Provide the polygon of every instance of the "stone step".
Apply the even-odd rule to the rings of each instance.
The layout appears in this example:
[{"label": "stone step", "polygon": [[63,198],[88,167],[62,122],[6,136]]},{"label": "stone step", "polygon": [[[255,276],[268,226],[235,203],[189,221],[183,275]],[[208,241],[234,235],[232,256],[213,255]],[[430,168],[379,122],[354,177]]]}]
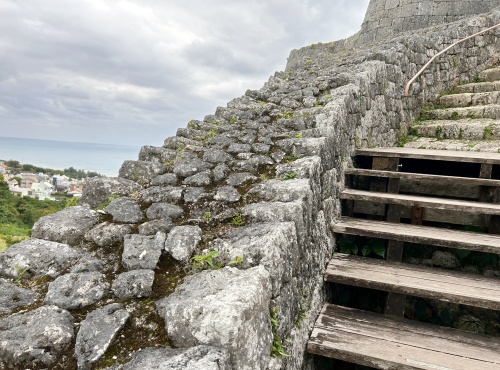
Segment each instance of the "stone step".
[{"label": "stone step", "polygon": [[500,91],[490,91],[492,92],[468,93],[462,93],[446,95],[440,97],[439,101],[440,105],[447,107],[465,107],[483,105],[491,105],[500,103]]},{"label": "stone step", "polygon": [[398,224],[366,219],[343,217],[331,227],[335,233],[363,236],[373,238],[386,239],[418,244],[427,244],[449,248],[462,249],[490,253],[500,254],[500,235],[471,232],[425,226],[405,224]]},{"label": "stone step", "polygon": [[487,81],[500,81],[500,67],[495,67],[483,71],[479,74],[479,78],[482,80]]},{"label": "stone step", "polygon": [[453,92],[458,94],[463,93],[479,93],[495,91],[500,91],[500,81],[493,81],[491,82],[485,82],[473,83],[462,85],[456,86],[453,90]]},{"label": "stone step", "polygon": [[500,140],[465,140],[441,139],[441,140],[434,138],[422,137],[412,141],[408,142],[403,146],[408,149],[434,150],[451,151],[476,152],[489,153],[500,153]]},{"label": "stone step", "polygon": [[344,254],[336,253],[328,265],[324,275],[324,280],[329,282],[385,291],[400,294],[438,300],[488,309],[500,310],[500,287],[499,280],[495,278],[487,278],[477,274],[464,273],[457,271],[421,266]]},{"label": "stone step", "polygon": [[307,345],[307,352],[380,369],[393,369],[480,370],[500,370],[500,339],[485,335],[468,333],[455,329],[446,328],[419,322],[396,318],[350,308],[326,304],[321,311]]},{"label": "stone step", "polygon": [[440,109],[436,109],[423,112],[422,115],[423,116],[430,120],[453,120],[467,118],[483,118],[500,119],[500,105],[491,105],[476,106],[464,107],[450,108]]},{"label": "stone step", "polygon": [[392,193],[374,192],[362,190],[350,189],[344,189],[340,194],[340,199],[370,202],[380,204],[391,204],[409,207],[417,207],[465,213],[492,215],[500,215],[500,204],[485,203],[481,202],[460,200],[435,197],[420,196]]},{"label": "stone step", "polygon": [[443,120],[437,120],[423,121],[413,124],[412,124],[410,132],[412,135],[430,137],[438,139],[450,139],[483,140],[500,139],[500,120],[497,120],[484,118],[482,119]]}]

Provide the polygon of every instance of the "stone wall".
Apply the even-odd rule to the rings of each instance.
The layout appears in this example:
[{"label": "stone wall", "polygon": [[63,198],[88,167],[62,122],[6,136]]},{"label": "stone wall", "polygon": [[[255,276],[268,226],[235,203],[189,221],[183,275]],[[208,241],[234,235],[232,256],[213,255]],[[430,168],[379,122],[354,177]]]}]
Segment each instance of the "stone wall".
[{"label": "stone wall", "polygon": [[359,37],[360,42],[368,42],[385,40],[401,32],[416,30],[431,26],[437,26],[453,22],[468,16],[486,13],[498,6],[498,2],[494,0],[370,0],[367,12],[363,23]]},{"label": "stone wall", "polygon": [[[466,43],[438,61],[412,88],[412,97],[402,98],[404,85],[430,56],[457,40],[500,21],[500,9],[486,15],[463,19],[441,28],[421,30],[418,35],[402,35],[386,44],[339,50],[335,44],[315,45],[292,52],[285,72],[278,72],[259,90],[250,90],[200,121],[191,121],[160,147],[142,147],[137,161],[125,161],[117,178],[94,179],[86,185],[81,205],[41,219],[33,229],[32,238],[0,254],[0,298],[0,312],[0,368],[44,368],[58,364],[62,368],[140,369],[146,364],[168,369],[200,368],[209,369],[315,369],[314,360],[305,354],[305,344],[326,296],[321,275],[334,249],[335,241],[329,227],[340,214],[338,192],[343,186],[343,171],[357,147],[395,145],[419,110],[454,85],[473,78],[481,71],[500,62],[499,31]],[[196,268],[191,267],[195,255]]]}]

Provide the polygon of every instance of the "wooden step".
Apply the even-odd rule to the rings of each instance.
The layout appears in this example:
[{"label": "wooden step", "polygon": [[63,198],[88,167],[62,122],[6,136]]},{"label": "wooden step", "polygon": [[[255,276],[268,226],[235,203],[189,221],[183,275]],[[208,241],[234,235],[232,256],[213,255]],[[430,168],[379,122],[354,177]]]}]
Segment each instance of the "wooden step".
[{"label": "wooden step", "polygon": [[330,262],[324,275],[326,281],[343,284],[426,298],[490,309],[500,310],[500,279],[494,278],[486,278],[480,275],[462,273],[457,271],[448,270],[388,261],[336,253]]},{"label": "wooden step", "polygon": [[333,232],[337,233],[401,241],[404,242],[426,244],[444,247],[500,254],[500,235],[478,233],[416,225],[391,223],[373,220],[342,217],[339,221],[332,226]]},{"label": "wooden step", "polygon": [[500,180],[464,177],[452,176],[430,175],[426,174],[402,172],[373,170],[369,169],[347,168],[344,173],[348,175],[367,176],[373,177],[396,178],[403,180],[418,182],[420,181],[433,182],[440,185],[450,185],[458,183],[468,186],[483,186],[496,187],[500,186]]},{"label": "wooden step", "polygon": [[451,199],[430,197],[401,194],[374,192],[351,189],[345,189],[340,194],[340,198],[350,200],[367,201],[377,203],[381,203],[401,205],[409,207],[418,207],[461,212],[494,215],[500,215],[500,204],[494,204],[471,201],[466,201]]},{"label": "wooden step", "polygon": [[364,311],[327,304],[323,307],[307,345],[307,352],[315,354],[380,369],[394,369],[403,370],[414,369],[437,370],[500,370],[500,339],[484,335],[474,334],[413,321],[392,318]]},{"label": "wooden step", "polygon": [[460,162],[495,164],[500,164],[500,153],[457,151],[420,149],[399,147],[389,147],[385,148],[358,149],[355,155],[362,156],[393,157],[400,158],[409,158],[429,160],[449,161]]}]

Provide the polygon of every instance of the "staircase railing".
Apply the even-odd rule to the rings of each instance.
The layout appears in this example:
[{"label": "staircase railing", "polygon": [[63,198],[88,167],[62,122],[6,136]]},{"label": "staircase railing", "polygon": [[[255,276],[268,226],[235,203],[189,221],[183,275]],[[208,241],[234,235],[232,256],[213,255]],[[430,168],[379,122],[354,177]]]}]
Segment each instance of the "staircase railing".
[{"label": "staircase railing", "polygon": [[409,90],[412,83],[431,65],[434,60],[451,49],[455,46],[468,40],[481,35],[488,32],[492,30],[500,27],[500,23],[496,25],[475,34],[460,40],[454,43],[432,57],[418,72],[407,84],[404,92],[404,96],[408,96]]}]

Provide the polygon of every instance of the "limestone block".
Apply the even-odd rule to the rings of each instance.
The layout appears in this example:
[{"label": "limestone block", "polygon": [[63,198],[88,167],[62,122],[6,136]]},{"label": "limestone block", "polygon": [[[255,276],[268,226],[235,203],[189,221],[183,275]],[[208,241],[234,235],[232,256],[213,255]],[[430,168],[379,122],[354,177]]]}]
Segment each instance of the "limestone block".
[{"label": "limestone block", "polygon": [[73,309],[85,307],[97,302],[103,298],[108,292],[109,288],[109,284],[106,280],[105,275],[98,272],[85,272],[81,273],[69,273],[61,276],[49,284],[48,291],[45,298],[45,303],[49,305],[54,305],[66,309]]},{"label": "limestone block", "polygon": [[0,279],[0,314],[7,313],[13,309],[20,306],[26,306],[34,303],[37,297],[35,293],[27,289],[25,289],[5,279]]},{"label": "limestone block", "polygon": [[98,309],[89,313],[81,323],[79,331],[76,338],[75,351],[75,355],[77,359],[78,369],[87,370],[91,369],[93,364],[99,360],[104,354],[116,336],[119,330],[124,326],[130,315],[121,304],[111,304]]},{"label": "limestone block", "polygon": [[149,219],[165,219],[174,220],[182,217],[184,213],[183,209],[176,205],[167,203],[154,203],[147,209],[146,214]]},{"label": "limestone block", "polygon": [[21,314],[16,314],[0,319],[0,368],[10,369],[21,368],[25,368],[50,366],[55,363],[59,355],[69,347],[74,337],[74,322],[73,318],[69,312],[54,306],[44,306],[30,312]]},{"label": "limestone block", "polygon": [[278,223],[263,223],[239,228],[229,233],[225,239],[216,241],[215,248],[218,250],[229,255],[231,260],[235,260],[238,256],[242,258],[241,268],[247,268],[260,265],[265,267],[269,273],[271,280],[273,297],[278,295],[283,284],[290,281],[295,271],[297,261],[300,259],[297,241],[295,226],[294,222],[282,222]]},{"label": "limestone block", "polygon": [[112,290],[115,296],[120,299],[129,298],[143,298],[151,296],[152,292],[152,287],[155,275],[153,270],[134,270],[119,274],[116,278],[112,285]]},{"label": "limestone block", "polygon": [[31,238],[20,243],[13,245],[8,249],[0,254],[0,275],[17,279],[24,270],[24,277],[36,277],[45,275],[49,275],[55,277],[82,259],[91,257],[82,251],[73,248],[68,245],[44,240]]},{"label": "limestone block", "polygon": [[199,346],[186,349],[156,348],[146,348],[136,353],[132,356],[132,360],[123,365],[116,365],[106,370],[142,370],[146,369],[153,370],[211,370],[232,370],[229,360],[229,356],[227,350],[220,348],[205,346]]},{"label": "limestone block", "polygon": [[32,229],[32,237],[72,245],[79,245],[83,239],[86,232],[99,223],[100,217],[97,212],[82,206],[74,206],[65,209],[56,213],[42,217],[35,223]]},{"label": "limestone block", "polygon": [[201,240],[202,230],[197,226],[176,226],[169,233],[165,243],[165,250],[175,259],[184,263],[189,263],[192,254]]},{"label": "limestone block", "polygon": [[81,204],[88,204],[92,208],[96,208],[103,204],[107,204],[110,195],[128,196],[140,190],[141,188],[136,182],[122,178],[112,178],[100,177],[98,178],[92,178],[85,183],[81,200]]},{"label": "limestone block", "polygon": [[167,170],[167,166],[162,163],[156,163],[144,161],[136,161],[126,160],[122,165],[119,171],[119,176],[126,179],[142,183],[147,183],[157,176],[164,174]]},{"label": "limestone block", "polygon": [[85,234],[85,239],[93,242],[97,244],[98,246],[103,247],[115,245],[122,243],[124,236],[131,232],[131,225],[120,225],[114,224],[107,222],[99,224],[90,230]]},{"label": "limestone block", "polygon": [[165,320],[167,333],[175,346],[182,347],[190,347],[202,344],[222,347],[228,350],[230,357],[230,363],[233,369],[246,370],[264,370],[269,362],[272,338],[269,309],[269,303],[271,292],[269,274],[262,265],[248,270],[240,270],[228,267],[214,271],[206,271],[187,277],[174,293],[156,303],[158,312]]},{"label": "limestone block", "polygon": [[165,239],[161,232],[160,232],[153,236],[147,236],[135,234],[125,236],[124,241],[124,250],[122,256],[122,263],[127,270],[148,269],[153,270],[156,266],[159,260]]},{"label": "limestone block", "polygon": [[123,197],[114,200],[103,210],[112,215],[114,222],[131,223],[136,223],[142,219],[144,215],[137,201],[130,198]]}]

